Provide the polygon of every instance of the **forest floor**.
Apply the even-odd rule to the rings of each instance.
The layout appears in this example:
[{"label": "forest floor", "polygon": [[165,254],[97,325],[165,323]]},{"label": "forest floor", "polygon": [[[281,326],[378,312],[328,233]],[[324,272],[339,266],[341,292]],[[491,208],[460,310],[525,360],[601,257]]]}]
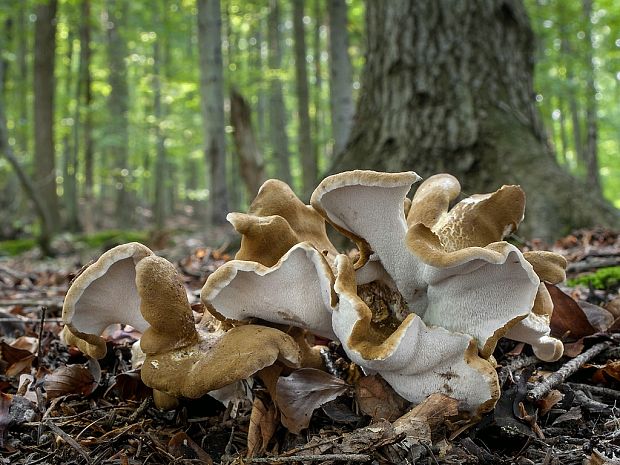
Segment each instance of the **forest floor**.
[{"label": "forest floor", "polygon": [[[475,422],[456,416],[455,405],[446,396],[432,396],[414,409],[394,393],[379,377],[361,376],[336,344],[331,346],[327,358],[332,380],[310,377],[301,380],[303,392],[321,392],[327,402],[315,410],[308,427],[294,435],[280,423],[280,413],[270,398],[269,389],[258,380],[243,385],[228,407],[210,397],[182,402],[178,408],[164,413],[152,405],[150,389],[141,382],[139,371],[131,368],[131,346],[137,334],[120,327],[108,333],[108,355],[100,361],[87,360],[79,351],[65,347],[59,340],[62,300],[71,280],[89,258],[94,258],[102,252],[66,253],[55,259],[42,259],[34,252],[0,260],[0,462],[7,464],[34,464],[281,463],[558,464],[620,464],[620,261],[620,235],[606,230],[584,230],[558,241],[552,249],[569,259],[568,275],[574,287],[551,288],[555,309],[552,331],[566,341],[566,356],[556,363],[541,363],[523,345],[503,340],[495,353],[503,394],[493,411]],[[186,284],[192,307],[200,318],[199,291],[207,276],[231,256],[224,251],[202,246],[199,242],[187,240],[177,247],[156,251],[176,265]]]}]

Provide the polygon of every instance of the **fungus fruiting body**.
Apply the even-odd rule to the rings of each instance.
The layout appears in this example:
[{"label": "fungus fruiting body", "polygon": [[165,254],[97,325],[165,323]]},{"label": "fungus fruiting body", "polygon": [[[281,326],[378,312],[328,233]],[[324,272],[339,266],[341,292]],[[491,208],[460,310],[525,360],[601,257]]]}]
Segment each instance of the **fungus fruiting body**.
[{"label": "fungus fruiting body", "polygon": [[[403,397],[415,403],[438,391],[457,399],[462,410],[476,415],[492,409],[499,396],[499,385],[491,356],[501,336],[532,344],[535,355],[544,360],[556,360],[563,354],[562,342],[550,336],[549,324],[553,305],[543,282],[556,283],[564,279],[565,259],[547,252],[523,252],[503,239],[518,227],[524,216],[525,195],[519,186],[504,186],[492,193],[472,195],[453,205],[460,193],[460,184],[452,175],[435,175],[421,183],[411,200],[406,195],[420,178],[415,172],[385,173],[358,170],[330,176],[320,183],[306,206],[285,183],[271,179],[262,186],[247,213],[230,213],[226,218],[243,237],[238,255],[209,276],[200,294],[206,308],[229,329],[208,316],[196,326],[184,287],[172,264],[138,243],[126,244],[106,253],[77,279],[67,295],[63,313],[66,341],[97,358],[105,355],[105,343],[99,334],[111,323],[129,323],[144,333],[139,345],[145,356],[141,374],[145,383],[156,390],[159,403],[173,406],[179,397],[194,398],[232,384],[278,361],[290,366],[321,366],[319,353],[307,344],[306,333],[340,341],[349,358],[369,373],[378,373]],[[356,258],[340,253],[327,237],[326,222],[357,244]]]}]

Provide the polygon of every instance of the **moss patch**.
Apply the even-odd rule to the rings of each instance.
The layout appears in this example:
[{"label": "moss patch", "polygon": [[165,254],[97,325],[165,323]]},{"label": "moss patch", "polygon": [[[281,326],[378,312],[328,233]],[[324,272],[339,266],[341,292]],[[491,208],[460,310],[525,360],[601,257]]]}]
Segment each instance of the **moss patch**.
[{"label": "moss patch", "polygon": [[599,268],[596,272],[580,276],[566,281],[569,286],[584,285],[588,286],[591,284],[595,289],[606,290],[620,286],[620,266],[615,266],[611,267]]},{"label": "moss patch", "polygon": [[28,238],[26,239],[19,239],[3,241],[0,241],[0,256],[13,256],[27,251],[37,246],[37,243],[35,239]]}]

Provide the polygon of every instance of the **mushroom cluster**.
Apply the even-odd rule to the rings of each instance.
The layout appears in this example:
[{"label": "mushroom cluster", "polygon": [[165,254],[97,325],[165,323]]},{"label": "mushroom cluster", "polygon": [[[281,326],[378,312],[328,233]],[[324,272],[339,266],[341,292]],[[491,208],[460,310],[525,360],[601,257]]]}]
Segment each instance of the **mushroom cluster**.
[{"label": "mushroom cluster", "polygon": [[[528,343],[538,357],[549,362],[562,356],[563,344],[550,336],[549,322],[553,306],[543,281],[556,283],[564,279],[565,259],[549,252],[521,252],[503,239],[522,221],[526,198],[519,186],[505,186],[493,193],[468,197],[449,208],[460,193],[459,181],[447,174],[434,175],[421,184],[410,201],[406,196],[412,185],[420,179],[414,172],[384,173],[357,170],[324,178],[312,195],[311,205],[305,205],[283,181],[267,180],[246,213],[230,213],[226,218],[243,237],[238,254],[208,277],[200,296],[208,311],[233,329],[194,327],[191,310],[173,266],[136,243],[126,245],[121,259],[112,257],[122,249],[108,252],[73,283],[64,307],[65,340],[98,357],[105,347],[98,336],[109,323],[125,322],[145,332],[140,344],[147,357],[141,374],[146,384],[171,397],[196,397],[242,378],[279,359],[290,366],[305,365],[308,351],[299,337],[296,341],[279,329],[291,327],[340,342],[350,359],[368,373],[379,373],[401,396],[415,403],[438,391],[457,399],[463,411],[478,415],[492,408],[500,395],[492,354],[501,336]],[[349,255],[339,253],[326,234],[326,222],[356,243],[358,251],[355,262]],[[178,322],[179,330],[171,330],[171,318]],[[263,338],[249,337],[251,330]],[[223,356],[235,361],[223,364]]]}]

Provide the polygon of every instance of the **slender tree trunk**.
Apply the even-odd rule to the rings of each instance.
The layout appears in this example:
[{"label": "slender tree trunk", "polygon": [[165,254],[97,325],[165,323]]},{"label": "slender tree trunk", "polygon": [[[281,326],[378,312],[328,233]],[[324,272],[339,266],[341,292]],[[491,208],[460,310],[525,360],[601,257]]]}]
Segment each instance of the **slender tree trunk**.
[{"label": "slender tree trunk", "polygon": [[293,19],[295,52],[296,87],[298,103],[298,146],[301,157],[302,175],[302,196],[308,201],[315,186],[318,174],[316,158],[312,143],[311,132],[311,122],[309,112],[309,98],[308,79],[306,55],[307,55],[305,38],[304,17],[304,7],[303,0],[293,0]]},{"label": "slender tree trunk", "polygon": [[81,78],[84,88],[83,113],[83,137],[84,169],[84,207],[82,213],[82,220],[85,232],[90,233],[95,232],[93,187],[94,183],[94,149],[92,133],[92,79],[90,70],[91,56],[91,25],[90,0],[82,0],[81,8],[82,20],[80,28],[80,65],[82,74]]},{"label": "slender tree trunk", "polygon": [[34,117],[35,139],[35,176],[37,180],[38,193],[46,209],[49,213],[49,226],[51,231],[57,231],[59,226],[59,206],[56,188],[56,172],[53,129],[54,113],[54,90],[55,82],[54,75],[55,47],[56,43],[55,38],[56,28],[55,21],[57,6],[57,0],[50,0],[39,3],[36,10],[34,58]]},{"label": "slender tree trunk", "polygon": [[[75,182],[75,173],[71,171],[72,145],[72,133],[70,128],[63,127],[62,144],[62,153],[61,160],[63,179],[62,185],[63,189],[63,194],[62,198],[65,212],[69,213],[72,194],[72,183]],[[65,77],[64,87],[64,100],[66,105],[64,109],[64,117],[68,119],[71,115],[72,94],[73,80],[73,57],[75,48],[73,31],[69,31],[67,39],[68,46],[65,59],[66,66],[68,70]],[[69,226],[65,220],[65,226]],[[80,106],[76,104],[76,107]]]},{"label": "slender tree trunk", "polygon": [[283,89],[280,77],[281,69],[281,59],[280,15],[278,0],[271,0],[268,18],[268,42],[269,46],[268,63],[270,70],[271,83],[270,86],[270,129],[271,143],[273,150],[273,159],[276,165],[276,177],[292,186],[292,181],[290,165],[290,158],[288,144],[288,137],[286,131],[286,124],[287,120],[283,95]]},{"label": "slender tree trunk", "polygon": [[[52,255],[52,250],[50,245],[52,234],[50,223],[50,211],[39,192],[14,153],[12,147],[9,143],[9,138],[4,106],[4,62],[0,59],[0,153],[5,156],[15,172],[21,184],[24,191],[33,203],[35,211],[40,221],[40,230],[38,234],[37,239],[40,248],[44,255]],[[0,41],[0,56],[2,55],[3,47]]]},{"label": "slender tree trunk", "polygon": [[346,145],[350,132],[355,110],[352,93],[352,67],[348,51],[347,12],[346,0],[331,0],[327,2],[330,27],[329,26],[330,50],[329,58],[330,74],[330,95],[332,126],[334,142],[334,154],[340,153]]},{"label": "slender tree trunk", "polygon": [[568,167],[569,163],[567,154],[568,150],[568,135],[566,125],[565,106],[564,101],[562,96],[558,97],[559,120],[560,130],[561,152],[561,158],[563,166]]},{"label": "slender tree trunk", "polygon": [[313,125],[315,137],[315,156],[319,166],[321,162],[321,154],[325,153],[325,140],[323,132],[325,121],[324,115],[321,103],[322,99],[323,85],[321,59],[322,48],[321,45],[321,28],[323,24],[323,16],[321,6],[321,0],[314,0],[314,6],[315,26],[313,32],[313,54],[314,74],[315,78],[313,99],[314,113]]},{"label": "slender tree trunk", "polygon": [[110,93],[108,99],[109,119],[108,147],[114,163],[114,187],[116,191],[115,209],[119,227],[124,228],[128,227],[131,222],[133,208],[128,188],[129,173],[128,146],[129,142],[128,123],[128,114],[129,96],[127,80],[127,69],[125,61],[127,54],[127,47],[124,39],[121,34],[123,26],[123,21],[126,16],[128,3],[121,0],[107,0],[106,4],[108,14],[107,31]]},{"label": "slender tree trunk", "polygon": [[68,154],[68,165],[66,182],[65,187],[65,204],[67,211],[66,224],[69,231],[76,232],[81,229],[78,214],[78,186],[77,175],[79,171],[80,128],[81,118],[82,96],[84,70],[83,70],[84,64],[82,60],[83,52],[82,54],[83,45],[80,41],[80,52],[78,58],[78,72],[75,89],[75,102],[72,131],[73,141],[71,145],[71,150]]},{"label": "slender tree trunk", "polygon": [[263,157],[258,146],[252,125],[251,110],[249,105],[240,93],[233,89],[231,97],[231,124],[234,130],[234,138],[240,169],[240,174],[243,180],[247,190],[248,198],[251,199],[256,195],[265,178]]},{"label": "slender tree trunk", "polygon": [[19,74],[20,77],[18,87],[19,96],[18,105],[19,110],[18,129],[16,132],[18,145],[21,150],[28,153],[30,148],[29,143],[28,123],[29,119],[28,106],[29,70],[27,60],[29,48],[28,45],[27,6],[24,2],[20,2],[18,17],[18,54],[17,58]]},{"label": "slender tree trunk", "polygon": [[226,215],[228,211],[228,198],[226,180],[226,155],[225,126],[223,94],[223,74],[221,40],[221,20],[220,0],[198,0],[198,35],[200,62],[201,79],[202,109],[206,142],[205,154],[207,162],[210,168],[210,187],[211,223],[215,225],[224,224]]},{"label": "slender tree trunk", "polygon": [[[265,122],[266,104],[266,98],[263,85],[259,85],[257,92],[257,103],[256,107],[257,123],[257,138],[258,146],[264,148],[265,140],[265,130],[266,126]],[[263,36],[262,31],[264,24],[262,20],[259,23],[255,36],[256,40],[254,48],[254,59],[252,65],[259,77],[259,79],[262,79],[263,73],[263,63],[264,63],[262,50],[263,46]]]},{"label": "slender tree trunk", "polygon": [[592,0],[583,0],[582,3],[586,27],[586,52],[585,57],[586,61],[585,65],[586,71],[586,142],[584,148],[584,157],[586,164],[586,183],[588,187],[598,193],[602,193],[598,161],[598,128],[597,105],[596,97],[597,91],[595,80],[595,72],[593,60],[593,42],[591,17],[592,11]]},{"label": "slender tree trunk", "polygon": [[566,70],[566,80],[569,88],[567,93],[568,107],[570,112],[573,138],[574,143],[577,166],[584,165],[584,148],[580,118],[580,110],[576,95],[578,91],[577,81],[575,77],[572,64],[573,56],[573,51],[566,31],[564,14],[563,13],[563,8],[560,8],[560,42],[561,40],[560,50]]},{"label": "slender tree trunk", "polygon": [[161,75],[160,64],[161,60],[160,43],[160,37],[158,37],[153,44],[153,55],[154,59],[153,78],[154,111],[156,120],[155,126],[156,146],[156,155],[154,185],[155,196],[154,203],[154,217],[156,230],[161,230],[165,229],[166,211],[166,162],[165,139],[161,126],[164,116],[161,98]]},{"label": "slender tree trunk", "polygon": [[482,0],[435,2],[395,1],[388,2],[372,1],[367,3],[367,58],[355,125],[345,151],[336,158],[332,170],[369,169],[388,171],[414,170],[424,177],[440,172],[449,172],[460,178],[465,192],[489,192],[504,184],[521,184],[528,196],[528,209],[521,233],[548,239],[565,234],[570,228],[619,221],[618,212],[560,168],[548,148],[533,97],[533,36],[523,4],[519,2],[489,2]]}]

